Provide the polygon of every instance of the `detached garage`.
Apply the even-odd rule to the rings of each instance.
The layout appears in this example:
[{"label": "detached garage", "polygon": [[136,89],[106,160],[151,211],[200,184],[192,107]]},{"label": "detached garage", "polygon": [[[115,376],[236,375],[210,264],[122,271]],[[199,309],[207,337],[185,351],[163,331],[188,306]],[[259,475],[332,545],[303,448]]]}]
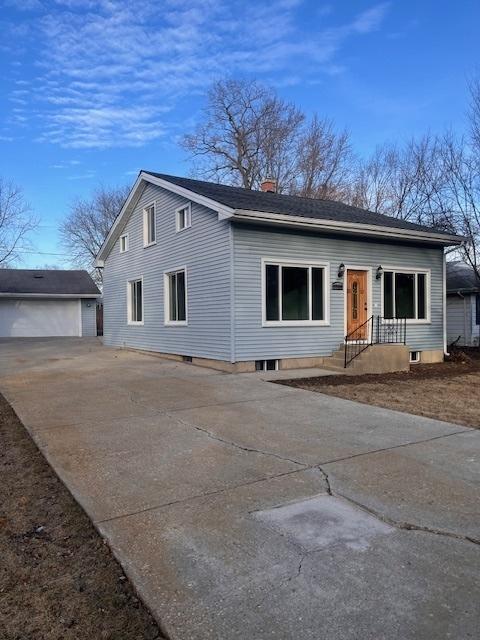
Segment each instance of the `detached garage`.
[{"label": "detached garage", "polygon": [[81,270],[42,270],[0,269],[0,337],[42,337],[65,336],[96,336],[96,300],[102,295],[88,273]]}]

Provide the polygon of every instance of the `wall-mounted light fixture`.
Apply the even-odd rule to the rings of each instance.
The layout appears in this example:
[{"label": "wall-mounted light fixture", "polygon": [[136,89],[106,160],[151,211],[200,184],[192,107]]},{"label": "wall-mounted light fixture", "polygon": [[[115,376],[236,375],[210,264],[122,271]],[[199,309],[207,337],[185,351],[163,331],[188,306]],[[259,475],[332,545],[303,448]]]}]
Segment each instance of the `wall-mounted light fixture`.
[{"label": "wall-mounted light fixture", "polygon": [[338,278],[343,278],[345,271],[345,267],[344,263],[341,263],[338,268]]},{"label": "wall-mounted light fixture", "polygon": [[381,277],[383,273],[383,269],[381,265],[380,264],[377,268],[376,273],[376,278],[378,281]]}]

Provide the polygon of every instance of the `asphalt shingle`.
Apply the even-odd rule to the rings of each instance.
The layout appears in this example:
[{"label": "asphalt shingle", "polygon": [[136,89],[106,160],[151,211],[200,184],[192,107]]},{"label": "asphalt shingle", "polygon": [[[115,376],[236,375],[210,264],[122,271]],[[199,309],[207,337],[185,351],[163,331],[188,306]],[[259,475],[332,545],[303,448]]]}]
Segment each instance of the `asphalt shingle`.
[{"label": "asphalt shingle", "polygon": [[361,208],[330,200],[308,198],[246,189],[242,188],[186,178],[148,171],[143,172],[187,189],[231,208],[325,220],[372,225],[401,229],[423,231],[451,235],[445,231],[397,219],[386,215],[365,210]]},{"label": "asphalt shingle", "polygon": [[0,269],[0,293],[23,294],[79,295],[87,295],[98,296],[100,292],[88,272],[83,270],[38,270],[16,269]]}]

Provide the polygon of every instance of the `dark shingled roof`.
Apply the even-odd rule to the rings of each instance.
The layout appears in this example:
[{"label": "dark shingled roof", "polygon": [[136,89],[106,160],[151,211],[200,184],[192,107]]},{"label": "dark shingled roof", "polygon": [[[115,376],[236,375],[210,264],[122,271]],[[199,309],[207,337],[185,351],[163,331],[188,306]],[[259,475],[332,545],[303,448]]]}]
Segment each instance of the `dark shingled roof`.
[{"label": "dark shingled roof", "polygon": [[0,269],[0,293],[23,294],[81,295],[99,296],[100,292],[88,272],[83,270],[52,270],[4,269]]},{"label": "dark shingled roof", "polygon": [[460,262],[447,262],[446,268],[447,272],[447,291],[452,292],[462,291],[465,292],[474,292],[480,290],[480,284],[476,277],[472,268],[467,264]]},{"label": "dark shingled roof", "polygon": [[316,199],[252,190],[203,181],[157,173],[148,171],[143,172],[189,190],[234,209],[241,209],[318,219],[352,223],[374,225],[392,228],[430,232],[451,235],[443,231],[397,219],[383,214],[371,212],[364,209],[325,199]]}]

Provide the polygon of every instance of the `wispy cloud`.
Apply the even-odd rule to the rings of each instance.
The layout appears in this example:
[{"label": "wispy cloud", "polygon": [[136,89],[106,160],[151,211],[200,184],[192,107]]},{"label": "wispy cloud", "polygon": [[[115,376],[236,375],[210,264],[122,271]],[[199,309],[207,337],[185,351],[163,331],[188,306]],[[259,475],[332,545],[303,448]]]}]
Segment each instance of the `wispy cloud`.
[{"label": "wispy cloud", "polygon": [[[71,148],[105,148],[119,146],[140,146],[165,135],[173,116],[169,115],[186,95],[204,92],[212,79],[227,75],[247,75],[264,78],[281,85],[310,80],[320,74],[339,73],[343,67],[336,57],[347,40],[377,30],[389,5],[385,3],[374,5],[342,24],[325,26],[325,17],[334,13],[330,4],[326,4],[320,20],[317,6],[312,9],[312,28],[299,27],[299,14],[304,8],[302,0],[276,0],[268,5],[246,0],[146,0],[140,3],[133,0],[57,0],[44,4],[44,9],[35,18],[35,37],[41,44],[41,52],[36,63],[39,74],[31,87],[19,82],[9,98],[22,107],[28,99],[36,104],[36,120],[40,129],[36,139]],[[40,3],[30,0],[30,8],[38,10]]]}]

